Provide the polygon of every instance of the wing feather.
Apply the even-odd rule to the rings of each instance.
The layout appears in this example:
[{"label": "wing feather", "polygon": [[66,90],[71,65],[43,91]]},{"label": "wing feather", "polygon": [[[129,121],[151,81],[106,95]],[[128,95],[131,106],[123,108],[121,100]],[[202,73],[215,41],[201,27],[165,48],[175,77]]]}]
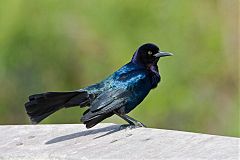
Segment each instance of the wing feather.
[{"label": "wing feather", "polygon": [[127,103],[129,99],[130,91],[123,89],[112,89],[101,94],[93,101],[89,109],[86,111],[81,119],[81,121],[85,123],[91,120],[92,120],[100,115],[110,114],[111,113],[115,110],[125,106]]},{"label": "wing feather", "polygon": [[119,102],[119,105],[122,101],[126,101],[126,99],[128,99],[130,95],[130,91],[129,91],[125,89],[111,89],[99,95],[92,103],[90,109],[91,112],[95,112],[105,108],[105,107],[109,108],[109,107],[114,105],[112,104],[118,105]]}]

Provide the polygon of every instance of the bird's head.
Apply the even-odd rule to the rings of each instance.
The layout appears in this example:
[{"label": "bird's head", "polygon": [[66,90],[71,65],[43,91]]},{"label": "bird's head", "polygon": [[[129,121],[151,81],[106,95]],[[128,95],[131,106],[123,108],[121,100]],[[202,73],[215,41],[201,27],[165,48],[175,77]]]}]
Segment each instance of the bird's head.
[{"label": "bird's head", "polygon": [[174,55],[173,54],[166,52],[160,51],[159,47],[154,44],[150,43],[146,43],[139,47],[136,52],[135,52],[131,61],[134,63],[139,64],[144,66],[155,65],[156,65],[160,58],[161,57],[170,56]]}]

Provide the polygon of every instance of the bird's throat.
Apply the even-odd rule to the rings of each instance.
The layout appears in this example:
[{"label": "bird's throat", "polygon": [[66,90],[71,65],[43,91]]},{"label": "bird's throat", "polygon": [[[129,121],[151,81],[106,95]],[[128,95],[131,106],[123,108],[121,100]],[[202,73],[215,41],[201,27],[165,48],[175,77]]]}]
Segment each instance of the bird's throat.
[{"label": "bird's throat", "polygon": [[152,72],[156,74],[159,74],[158,67],[156,64],[148,64],[147,67],[147,71],[148,69],[151,73]]}]

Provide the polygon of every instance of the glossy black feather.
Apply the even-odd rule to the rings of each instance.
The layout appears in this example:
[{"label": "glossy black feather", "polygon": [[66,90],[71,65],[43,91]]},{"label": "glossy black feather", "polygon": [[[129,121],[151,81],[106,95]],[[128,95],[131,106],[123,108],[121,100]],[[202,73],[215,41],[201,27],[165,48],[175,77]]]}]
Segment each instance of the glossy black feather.
[{"label": "glossy black feather", "polygon": [[29,98],[29,102],[25,103],[25,108],[27,113],[30,118],[31,122],[34,124],[38,123],[45,118],[51,114],[64,107],[68,108],[68,107],[86,104],[90,104],[89,94],[85,91],[75,91],[71,92],[49,92],[40,94],[32,95]]},{"label": "glossy black feather", "polygon": [[128,90],[120,89],[116,89],[114,90],[110,90],[106,91],[101,94],[92,102],[90,110],[91,112],[95,112],[101,109],[106,107],[108,105],[112,103],[116,100],[121,98],[126,99],[127,99],[130,94]]},{"label": "glossy black feather", "polygon": [[96,116],[110,113],[122,107],[124,107],[124,104],[125,106],[127,102],[127,98],[118,98],[120,99],[116,99],[110,103],[107,104],[100,109],[96,111],[97,110],[91,111],[91,107],[87,113],[85,113],[81,119],[82,122],[84,122],[94,119]]},{"label": "glossy black feather", "polygon": [[92,120],[84,121],[84,124],[86,124],[86,128],[90,128],[94,126],[102,121],[107,118],[113,115],[114,113],[113,112],[109,112],[109,113],[98,115],[91,119]]}]

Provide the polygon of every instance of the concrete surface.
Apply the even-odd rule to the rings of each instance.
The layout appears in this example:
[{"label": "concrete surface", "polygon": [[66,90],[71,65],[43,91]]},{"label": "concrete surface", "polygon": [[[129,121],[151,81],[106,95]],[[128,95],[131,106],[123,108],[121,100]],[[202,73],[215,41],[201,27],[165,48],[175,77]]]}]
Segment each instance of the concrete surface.
[{"label": "concrete surface", "polygon": [[62,125],[10,125],[0,126],[0,159],[8,160],[11,159],[60,159],[74,159],[78,160],[99,159],[134,159],[138,160],[145,159],[179,159],[190,160],[200,159],[219,160],[223,159],[236,160],[239,158],[239,138],[201,134],[168,130],[147,128],[127,129],[119,130],[119,125],[111,124],[100,124],[91,129],[85,129],[85,126],[80,124],[64,124]]}]

